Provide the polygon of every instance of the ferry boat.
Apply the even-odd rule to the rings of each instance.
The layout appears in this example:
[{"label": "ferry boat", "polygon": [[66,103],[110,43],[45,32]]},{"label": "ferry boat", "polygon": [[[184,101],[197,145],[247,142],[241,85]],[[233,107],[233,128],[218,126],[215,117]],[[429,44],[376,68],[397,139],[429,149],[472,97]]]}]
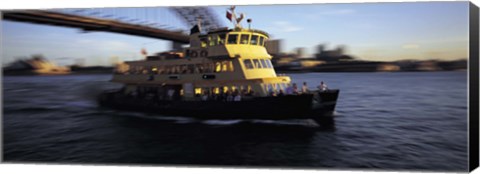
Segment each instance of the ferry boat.
[{"label": "ferry boat", "polygon": [[270,36],[264,31],[241,27],[240,23],[241,19],[236,19],[233,7],[231,11],[234,17],[234,29],[222,28],[202,33],[200,23],[192,27],[190,37],[190,47],[177,51],[166,52],[152,56],[147,56],[145,60],[127,62],[116,70],[111,81],[124,84],[123,89],[105,92],[98,97],[100,105],[117,109],[150,112],[171,116],[181,116],[194,117],[200,119],[265,119],[269,120],[292,119],[312,119],[320,123],[326,118],[331,118],[335,109],[336,103],[339,93],[339,89],[330,89],[322,91],[296,92],[289,76],[276,74],[271,61],[272,56],[268,54],[264,45]]}]

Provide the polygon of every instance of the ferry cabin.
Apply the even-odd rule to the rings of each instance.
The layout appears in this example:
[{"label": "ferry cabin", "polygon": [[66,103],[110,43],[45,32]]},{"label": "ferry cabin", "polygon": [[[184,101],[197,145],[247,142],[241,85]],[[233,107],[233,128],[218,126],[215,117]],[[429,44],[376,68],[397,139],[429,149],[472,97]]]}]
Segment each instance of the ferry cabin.
[{"label": "ferry cabin", "polygon": [[268,38],[268,34],[262,31],[256,30],[239,28],[231,29],[221,29],[202,34],[194,27],[191,32],[190,39],[190,47],[184,49],[180,52],[167,52],[147,57],[146,60],[134,61],[125,62],[123,66],[118,68],[111,81],[125,84],[124,92],[127,94],[145,93],[156,93],[162,96],[168,96],[173,94],[173,98],[185,100],[198,100],[200,95],[206,94],[211,95],[226,93],[242,92],[242,94],[260,97],[269,95],[275,91],[285,90],[291,79],[287,76],[281,76],[277,75],[271,62],[271,56],[266,52],[265,43]]}]

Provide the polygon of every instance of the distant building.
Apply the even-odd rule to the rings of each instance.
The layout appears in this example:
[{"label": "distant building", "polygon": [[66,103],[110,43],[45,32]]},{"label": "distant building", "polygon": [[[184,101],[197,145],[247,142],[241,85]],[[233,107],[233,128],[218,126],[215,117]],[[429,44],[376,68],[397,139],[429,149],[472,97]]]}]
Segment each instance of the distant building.
[{"label": "distant building", "polygon": [[296,48],[295,51],[297,58],[306,58],[306,49],[303,47],[298,47],[300,48]]},{"label": "distant building", "polygon": [[377,65],[377,71],[387,72],[400,71],[400,66],[396,65],[392,63],[381,63]]},{"label": "distant building", "polygon": [[351,56],[347,55],[344,54],[345,48],[345,46],[341,45],[336,48],[337,49],[330,50],[326,50],[325,47],[327,47],[323,44],[321,44],[317,46],[317,54],[315,54],[316,59],[323,61],[329,62],[348,61],[355,59]]},{"label": "distant building", "polygon": [[418,62],[416,69],[418,71],[436,71],[440,70],[439,66],[437,65],[437,61],[431,60],[427,61],[424,61]]},{"label": "distant building", "polygon": [[266,48],[268,53],[274,56],[279,55],[282,53],[282,45],[283,41],[281,40],[268,40],[265,45]]},{"label": "distant building", "polygon": [[46,74],[50,75],[61,74],[66,74],[70,73],[70,69],[66,67],[58,66],[51,62],[41,56],[34,56],[30,59],[18,60],[12,63],[6,67],[4,67],[4,73],[7,75],[37,75]]}]

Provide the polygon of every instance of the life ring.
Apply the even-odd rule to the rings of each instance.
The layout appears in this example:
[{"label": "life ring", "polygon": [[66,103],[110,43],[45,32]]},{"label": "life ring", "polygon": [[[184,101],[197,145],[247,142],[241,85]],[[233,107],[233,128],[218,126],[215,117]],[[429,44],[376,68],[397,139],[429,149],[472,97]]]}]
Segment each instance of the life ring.
[{"label": "life ring", "polygon": [[200,56],[203,57],[207,57],[208,56],[208,52],[204,50],[200,52]]},{"label": "life ring", "polygon": [[190,57],[197,57],[198,55],[199,54],[195,51],[193,51],[190,53]]}]

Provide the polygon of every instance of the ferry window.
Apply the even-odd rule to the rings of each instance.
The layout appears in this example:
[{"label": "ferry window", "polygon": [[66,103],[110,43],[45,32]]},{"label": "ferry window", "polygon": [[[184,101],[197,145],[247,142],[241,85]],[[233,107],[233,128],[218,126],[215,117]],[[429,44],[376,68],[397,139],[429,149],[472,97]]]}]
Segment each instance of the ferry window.
[{"label": "ferry window", "polygon": [[270,60],[266,60],[268,67],[269,68],[273,68],[273,66]]},{"label": "ferry window", "polygon": [[203,72],[203,68],[201,64],[195,64],[194,67],[195,68],[194,73],[202,73]]},{"label": "ferry window", "polygon": [[217,43],[217,36],[215,35],[213,35],[209,37],[209,46],[215,46]]},{"label": "ferry window", "polygon": [[264,42],[264,37],[260,37],[259,41],[259,45],[262,46],[263,46]]},{"label": "ferry window", "polygon": [[177,71],[176,69],[177,73],[181,74],[179,73],[183,73],[183,66],[182,65],[178,65],[177,67]]},{"label": "ferry window", "polygon": [[150,73],[156,74],[158,70],[158,68],[154,66],[152,67],[151,68],[151,72]]},{"label": "ferry window", "polygon": [[207,39],[206,38],[202,38],[200,39],[201,45],[201,47],[206,47],[207,45]]},{"label": "ferry window", "polygon": [[225,72],[233,72],[233,65],[232,61],[223,61],[222,64],[222,71]]},{"label": "ferry window", "polygon": [[226,34],[221,34],[219,35],[218,44],[221,45],[225,44]]},{"label": "ferry window", "polygon": [[230,72],[233,72],[234,70],[233,62],[231,61],[228,62],[228,67]]},{"label": "ferry window", "polygon": [[216,62],[215,65],[215,72],[219,72],[222,71],[222,64],[220,62]]},{"label": "ferry window", "polygon": [[258,45],[258,35],[252,35],[250,43],[252,45]]},{"label": "ferry window", "polygon": [[175,66],[171,66],[169,67],[170,71],[169,74],[175,74]]},{"label": "ferry window", "polygon": [[[213,72],[215,68],[215,64],[205,63],[206,64],[201,64],[200,67],[200,72],[203,73],[208,73]],[[213,67],[210,66],[212,65]]]},{"label": "ferry window", "polygon": [[224,61],[223,63],[222,61],[222,71],[224,72],[228,72],[228,61]]},{"label": "ferry window", "polygon": [[252,63],[250,59],[245,59],[247,60],[243,60],[245,61],[243,62],[246,69],[253,69],[254,68]]},{"label": "ferry window", "polygon": [[260,60],[263,68],[268,68],[268,66],[265,59],[262,59]]},{"label": "ferry window", "polygon": [[260,59],[253,59],[253,63],[256,69],[257,68],[262,68],[261,64],[259,60]]},{"label": "ferry window", "polygon": [[168,74],[170,71],[170,70],[168,66],[164,66],[163,68],[163,72],[164,74]]},{"label": "ferry window", "polygon": [[237,34],[229,34],[228,37],[228,44],[237,44],[238,36]]},{"label": "ferry window", "polygon": [[235,92],[237,88],[236,86],[231,86],[231,92]]},{"label": "ferry window", "polygon": [[188,73],[188,69],[187,65],[182,65],[181,68],[181,73],[184,74]]},{"label": "ferry window", "polygon": [[210,64],[203,64],[202,67],[203,67],[202,70],[203,73],[209,73],[210,71]]},{"label": "ferry window", "polygon": [[202,88],[195,88],[194,94],[195,93],[196,95],[200,95],[202,92]]},{"label": "ferry window", "polygon": [[164,70],[164,66],[159,66],[158,69],[158,74],[163,74]]},{"label": "ferry window", "polygon": [[249,37],[250,36],[246,34],[242,34],[240,40],[240,44],[248,44]]},{"label": "ferry window", "polygon": [[177,66],[176,67],[176,73],[178,74],[182,73],[182,67],[183,66],[179,65]]},{"label": "ferry window", "polygon": [[175,74],[176,72],[176,67],[174,66],[170,66],[170,72],[171,74]]},{"label": "ferry window", "polygon": [[204,70],[208,73],[214,72],[215,66],[215,64],[213,63],[208,63],[207,66],[208,67]]},{"label": "ferry window", "polygon": [[172,72],[175,74],[179,74],[180,72],[180,66],[173,66],[174,71]]},{"label": "ferry window", "polygon": [[195,65],[191,64],[188,65],[188,69],[187,73],[193,73],[195,70]]}]

